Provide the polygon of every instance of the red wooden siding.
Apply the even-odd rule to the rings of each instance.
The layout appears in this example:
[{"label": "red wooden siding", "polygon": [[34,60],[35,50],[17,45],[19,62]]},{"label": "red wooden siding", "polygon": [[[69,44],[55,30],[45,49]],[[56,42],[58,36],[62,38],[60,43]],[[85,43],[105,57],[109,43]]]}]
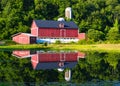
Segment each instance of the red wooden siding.
[{"label": "red wooden siding", "polygon": [[28,35],[29,34],[23,33],[18,33],[20,34],[16,34],[16,35],[12,37],[12,40],[16,42],[16,43],[25,44],[31,44],[36,43],[36,37]]},{"label": "red wooden siding", "polygon": [[78,37],[78,29],[67,29],[66,32],[66,36],[69,37]]},{"label": "red wooden siding", "polygon": [[31,31],[32,36],[33,35],[38,36],[38,28],[32,28]]},{"label": "red wooden siding", "polygon": [[37,54],[36,54],[32,56],[31,61],[33,61],[37,63],[38,63],[38,58]]},{"label": "red wooden siding", "polygon": [[55,54],[45,53],[40,53],[38,54],[39,60],[39,62],[52,62],[59,61],[58,57],[59,58],[60,57],[59,54]]},{"label": "red wooden siding", "polygon": [[38,27],[37,27],[35,22],[33,20],[31,27],[31,34],[37,36],[38,36]]},{"label": "red wooden siding", "polygon": [[32,64],[34,69],[35,69],[38,64],[41,63],[46,63],[59,62],[77,62],[79,58],[84,58],[85,56],[85,54],[80,52],[76,52],[64,53],[60,52],[62,53],[51,53],[47,52],[45,53],[37,53],[37,54],[32,56],[31,59]]},{"label": "red wooden siding", "polygon": [[38,31],[38,37],[60,37],[60,30],[59,29],[47,28],[39,28]]},{"label": "red wooden siding", "polygon": [[78,39],[82,40],[86,38],[85,33],[79,33],[78,35]]},{"label": "red wooden siding", "polygon": [[[73,61],[71,62],[76,61],[77,61],[78,55],[78,53],[39,53],[39,54],[32,56],[32,60],[38,62],[53,62],[66,61],[66,62],[69,61],[67,62]],[[36,61],[37,60],[39,61]]]},{"label": "red wooden siding", "polygon": [[35,69],[38,63],[33,61],[32,60],[32,65],[34,69]]},{"label": "red wooden siding", "polygon": [[56,28],[39,28],[38,31],[38,37],[78,37],[78,29],[64,29],[60,28],[62,29]]},{"label": "red wooden siding", "polygon": [[38,63],[38,58],[37,54],[36,54],[32,56],[31,59],[31,60],[32,63],[34,70],[37,65]]},{"label": "red wooden siding", "polygon": [[13,37],[13,41],[14,41],[21,44],[29,44],[30,43],[29,36],[21,33],[22,34],[17,35]]},{"label": "red wooden siding", "polygon": [[32,28],[36,28],[37,27],[35,22],[33,20],[31,27]]}]

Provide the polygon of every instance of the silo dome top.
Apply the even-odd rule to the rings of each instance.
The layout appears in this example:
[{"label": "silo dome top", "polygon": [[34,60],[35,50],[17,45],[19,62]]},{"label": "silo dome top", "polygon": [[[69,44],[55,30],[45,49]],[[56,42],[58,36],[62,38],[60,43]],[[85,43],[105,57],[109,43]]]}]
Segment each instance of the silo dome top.
[{"label": "silo dome top", "polygon": [[71,7],[67,7],[66,10],[71,10]]},{"label": "silo dome top", "polygon": [[59,73],[60,72],[63,72],[65,70],[62,68],[58,68]]},{"label": "silo dome top", "polygon": [[58,21],[65,21],[64,18],[58,18]]}]

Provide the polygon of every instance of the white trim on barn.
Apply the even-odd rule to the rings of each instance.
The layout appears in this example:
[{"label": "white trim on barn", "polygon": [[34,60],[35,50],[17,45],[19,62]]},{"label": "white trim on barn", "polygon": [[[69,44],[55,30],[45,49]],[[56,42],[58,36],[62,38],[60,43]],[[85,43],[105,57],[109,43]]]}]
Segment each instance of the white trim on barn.
[{"label": "white trim on barn", "polygon": [[44,42],[51,43],[55,43],[57,41],[61,41],[59,42],[63,43],[76,42],[80,41],[79,40],[78,38],[37,38],[36,42],[39,43],[46,43]]},{"label": "white trim on barn", "polygon": [[31,58],[32,55],[20,56],[18,56],[14,54],[11,55],[14,56],[18,58]]}]

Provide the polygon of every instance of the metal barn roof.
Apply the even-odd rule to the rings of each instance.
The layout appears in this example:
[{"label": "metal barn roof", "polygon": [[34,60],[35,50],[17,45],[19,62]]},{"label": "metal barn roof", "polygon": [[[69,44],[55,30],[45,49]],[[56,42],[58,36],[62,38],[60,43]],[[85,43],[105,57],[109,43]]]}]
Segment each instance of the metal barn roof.
[{"label": "metal barn roof", "polygon": [[17,33],[11,36],[13,37],[18,35],[23,34],[33,37],[37,37],[33,35],[32,34],[19,32],[20,33]]},{"label": "metal barn roof", "polygon": [[72,21],[66,22],[68,21],[60,21],[46,20],[34,20],[37,26],[38,27],[51,28],[59,28],[59,24],[64,24],[64,28],[69,28],[78,29],[78,26]]}]

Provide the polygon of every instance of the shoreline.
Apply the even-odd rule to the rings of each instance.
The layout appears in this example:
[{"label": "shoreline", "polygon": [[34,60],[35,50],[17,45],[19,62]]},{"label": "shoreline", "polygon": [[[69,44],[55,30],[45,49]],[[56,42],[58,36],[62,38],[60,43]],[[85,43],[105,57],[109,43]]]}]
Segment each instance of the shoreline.
[{"label": "shoreline", "polygon": [[29,50],[71,50],[86,51],[91,51],[106,52],[119,52],[120,54],[120,44],[88,44],[84,45],[76,44],[49,44],[46,46],[42,44],[35,44],[23,45],[17,44],[19,45],[12,45],[0,46],[0,50],[24,50],[22,49]]}]

